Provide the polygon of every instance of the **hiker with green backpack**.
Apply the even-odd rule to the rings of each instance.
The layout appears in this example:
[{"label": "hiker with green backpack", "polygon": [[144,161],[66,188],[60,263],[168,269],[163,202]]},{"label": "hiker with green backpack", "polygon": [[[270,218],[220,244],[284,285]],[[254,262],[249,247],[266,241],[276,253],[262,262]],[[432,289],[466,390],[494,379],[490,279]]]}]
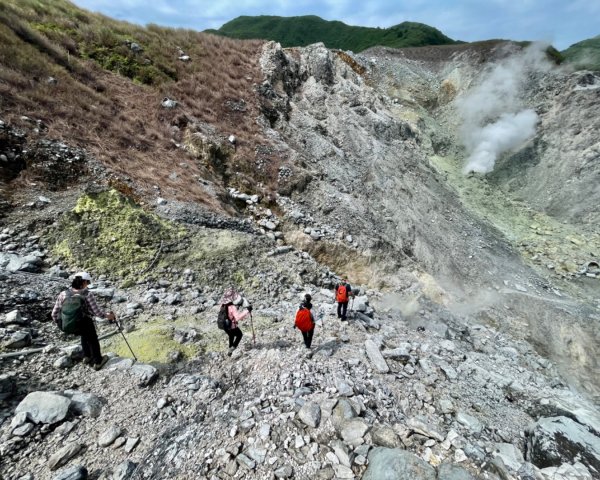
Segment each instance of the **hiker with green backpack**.
[{"label": "hiker with green backpack", "polygon": [[108,356],[102,356],[99,342],[94,323],[93,317],[102,317],[113,323],[116,319],[115,314],[111,312],[106,313],[98,306],[93,295],[87,288],[91,282],[91,276],[86,272],[76,273],[70,288],[60,293],[52,311],[52,318],[63,332],[70,334],[80,335],[84,358],[82,363],[92,365],[95,370],[100,370],[108,360]]}]

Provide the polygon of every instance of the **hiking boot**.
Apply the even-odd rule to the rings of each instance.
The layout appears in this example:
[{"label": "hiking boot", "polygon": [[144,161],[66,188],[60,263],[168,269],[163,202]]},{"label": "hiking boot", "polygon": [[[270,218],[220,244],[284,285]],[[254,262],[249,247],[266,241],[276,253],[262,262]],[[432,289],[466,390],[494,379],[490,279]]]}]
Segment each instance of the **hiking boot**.
[{"label": "hiking boot", "polygon": [[229,347],[227,355],[229,356],[233,356],[232,355],[235,349],[235,347]]},{"label": "hiking boot", "polygon": [[83,357],[82,362],[85,365],[90,365],[92,363],[92,359],[89,357]]},{"label": "hiking boot", "polygon": [[103,356],[101,362],[93,365],[93,368],[97,371],[101,370],[103,366],[107,363],[109,359],[108,356]]}]

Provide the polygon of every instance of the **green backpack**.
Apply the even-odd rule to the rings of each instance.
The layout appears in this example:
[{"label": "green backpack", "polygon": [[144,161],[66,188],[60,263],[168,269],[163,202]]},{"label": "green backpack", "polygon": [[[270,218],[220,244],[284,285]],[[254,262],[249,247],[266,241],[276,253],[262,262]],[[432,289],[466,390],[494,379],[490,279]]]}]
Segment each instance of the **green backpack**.
[{"label": "green backpack", "polygon": [[75,294],[71,290],[67,290],[65,299],[62,306],[59,327],[64,333],[71,334],[81,334],[81,325],[86,312],[85,292]]}]

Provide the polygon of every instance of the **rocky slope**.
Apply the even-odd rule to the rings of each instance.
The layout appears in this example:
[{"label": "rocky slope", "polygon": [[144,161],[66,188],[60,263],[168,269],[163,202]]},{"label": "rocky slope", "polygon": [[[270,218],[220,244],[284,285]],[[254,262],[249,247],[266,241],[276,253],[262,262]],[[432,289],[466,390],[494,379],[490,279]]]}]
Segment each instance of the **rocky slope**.
[{"label": "rocky slope", "polygon": [[[221,200],[233,214],[228,216],[205,205],[145,194],[142,208],[133,182],[115,182],[109,168],[84,150],[46,138],[35,120],[27,128],[0,123],[2,179],[13,191],[2,205],[1,253],[0,464],[2,478],[246,478],[593,479],[600,475],[600,419],[598,413],[598,274],[594,267],[600,243],[593,206],[581,205],[582,198],[596,199],[593,122],[596,77],[557,71],[532,78],[523,98],[538,110],[543,123],[532,143],[500,159],[495,173],[485,177],[464,177],[455,98],[476,85],[488,64],[515,53],[498,47],[390,51],[378,49],[356,57],[318,45],[289,50],[268,42],[258,58],[264,79],[256,88],[262,115],[256,120],[270,145],[258,144],[266,162],[277,156],[278,194],[269,199],[232,189]],[[125,334],[140,361],[134,362],[121,334],[99,321],[104,350],[114,358],[98,373],[79,363],[80,353],[48,320],[49,310],[71,271],[87,267],[97,279],[95,294],[124,320]],[[223,334],[215,326],[218,302],[224,288],[235,284],[255,306],[252,325],[245,324],[243,346],[228,358]],[[308,354],[291,322],[298,302],[306,292],[312,293],[319,320],[313,350]],[[358,292],[348,324],[336,320],[332,288],[343,274]],[[180,149],[187,160],[226,148],[205,129],[197,136],[201,153]],[[557,134],[564,118],[581,119],[582,125],[578,138]],[[572,195],[557,181],[559,170],[576,184]],[[572,177],[582,160],[589,174]],[[532,159],[515,167],[511,160],[520,155]],[[564,152],[563,163],[553,161],[556,151]]]}]

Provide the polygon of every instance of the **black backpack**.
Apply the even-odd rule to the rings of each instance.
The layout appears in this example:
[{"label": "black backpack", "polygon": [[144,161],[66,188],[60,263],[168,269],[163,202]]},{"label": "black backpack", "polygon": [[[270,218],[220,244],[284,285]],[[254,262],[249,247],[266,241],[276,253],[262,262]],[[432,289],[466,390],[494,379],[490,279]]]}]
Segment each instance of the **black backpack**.
[{"label": "black backpack", "polygon": [[61,312],[58,324],[59,328],[65,333],[70,334],[81,334],[81,325],[86,314],[87,310],[85,299],[86,291],[79,293],[73,293],[70,289],[66,291],[66,296],[61,308]]},{"label": "black backpack", "polygon": [[225,331],[229,330],[231,327],[231,321],[228,312],[228,308],[232,303],[222,304],[218,315],[217,324],[218,328]]}]

